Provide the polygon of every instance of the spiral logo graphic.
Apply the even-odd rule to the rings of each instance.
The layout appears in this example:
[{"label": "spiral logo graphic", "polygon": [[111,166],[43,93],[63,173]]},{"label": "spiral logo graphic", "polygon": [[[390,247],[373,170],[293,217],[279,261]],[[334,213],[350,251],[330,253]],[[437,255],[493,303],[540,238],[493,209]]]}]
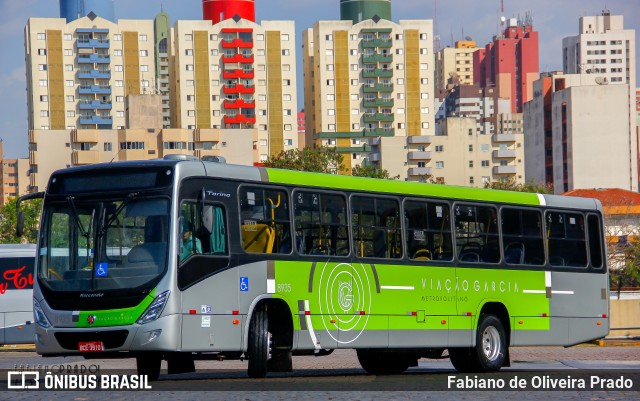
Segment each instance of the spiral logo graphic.
[{"label": "spiral logo graphic", "polygon": [[[318,292],[318,297],[320,312],[323,316],[323,325],[328,335],[334,340],[341,344],[348,344],[354,341],[362,334],[368,322],[372,303],[369,275],[364,266],[360,264],[352,265],[348,263],[341,263],[331,267],[328,262],[322,269],[319,281]],[[336,327],[339,333],[336,337]],[[365,311],[364,315],[359,313]],[[330,323],[334,320],[336,324]]]}]

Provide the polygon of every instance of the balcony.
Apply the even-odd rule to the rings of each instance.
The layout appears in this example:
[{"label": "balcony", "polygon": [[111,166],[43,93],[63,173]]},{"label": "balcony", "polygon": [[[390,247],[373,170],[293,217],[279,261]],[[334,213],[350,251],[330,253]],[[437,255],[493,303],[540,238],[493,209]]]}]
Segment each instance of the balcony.
[{"label": "balcony", "polygon": [[410,151],[412,152],[408,152],[408,156],[409,160],[431,160],[432,158],[432,153],[427,151]]},{"label": "balcony", "polygon": [[494,150],[493,153],[493,158],[516,158],[516,150],[514,149],[501,149],[499,150]]},{"label": "balcony", "polygon": [[81,55],[78,55],[77,60],[78,64],[96,64],[94,63],[103,64],[109,64],[110,62],[110,58],[108,55],[92,54],[87,55],[83,54],[79,54]]},{"label": "balcony", "polygon": [[362,74],[364,78],[377,78],[375,77],[389,78],[393,77],[393,70],[389,69],[383,69],[375,68],[377,69],[369,70],[363,70]]},{"label": "balcony", "polygon": [[80,102],[79,107],[82,110],[111,110],[112,108],[112,103],[110,102],[104,102],[96,100],[88,102],[84,102],[86,101]]},{"label": "balcony", "polygon": [[255,109],[256,106],[255,101],[248,102],[243,99],[238,99],[236,100],[225,100],[224,102],[224,106],[227,110],[228,109],[252,108]]},{"label": "balcony", "polygon": [[81,130],[76,129],[72,131],[72,142],[81,143],[81,142],[90,143],[98,143],[99,139],[99,130]]},{"label": "balcony", "polygon": [[222,42],[222,48],[253,48],[253,41],[248,42],[238,38],[235,39],[230,41],[224,40]]},{"label": "balcony", "polygon": [[95,164],[100,162],[99,157],[99,152],[96,150],[92,150],[84,151],[74,150],[72,153],[72,164],[77,166],[78,165],[82,165]]},{"label": "balcony", "polygon": [[363,48],[391,48],[392,46],[392,41],[389,39],[381,39],[375,38],[377,39],[367,40],[363,40],[361,43]]},{"label": "balcony", "polygon": [[86,40],[79,40],[75,43],[78,49],[85,48],[95,48],[106,49],[110,47],[110,43],[108,39],[98,40],[100,39],[90,39]]},{"label": "balcony", "polygon": [[493,174],[496,175],[511,175],[516,174],[517,170],[517,166],[494,166],[493,169]]},{"label": "balcony", "polygon": [[220,129],[196,129],[194,132],[194,142],[220,142],[221,140]]},{"label": "balcony", "polygon": [[241,84],[236,84],[232,85],[226,85],[223,89],[223,93],[226,94],[254,94],[255,92],[255,86],[251,85],[250,86],[246,86]]},{"label": "balcony", "polygon": [[376,84],[372,85],[367,85],[363,87],[364,94],[365,93],[389,93],[393,92],[393,84]]},{"label": "balcony", "polygon": [[515,134],[494,134],[492,137],[493,142],[498,143],[509,143],[516,142],[516,138]]},{"label": "balcony", "polygon": [[235,70],[224,70],[223,73],[223,78],[226,79],[253,79],[254,77],[254,71],[253,69],[249,70],[237,69],[233,69]]},{"label": "balcony", "polygon": [[366,137],[390,137],[394,136],[394,129],[392,128],[377,128],[373,129],[369,128],[367,128],[363,130],[363,136]]},{"label": "balcony", "polygon": [[252,54],[245,54],[239,53],[232,56],[228,56],[224,55],[222,57],[223,62],[226,63],[244,63],[253,64],[254,62],[254,55]]},{"label": "balcony", "polygon": [[432,175],[432,169],[428,167],[414,167],[408,169],[408,175],[411,176],[421,176]]},{"label": "balcony", "polygon": [[249,117],[242,114],[238,114],[234,116],[224,116],[224,123],[227,125],[238,124],[242,125],[243,124],[255,124],[257,118],[253,117]]},{"label": "balcony", "polygon": [[111,75],[110,70],[98,70],[92,69],[94,70],[78,70],[78,78],[83,79],[111,79]]},{"label": "balcony", "polygon": [[110,116],[82,115],[80,117],[80,124],[85,125],[112,125],[113,123],[112,117]]},{"label": "balcony", "polygon": [[363,102],[364,107],[393,107],[394,105],[394,99],[382,99],[378,98],[374,100],[367,100],[365,97],[364,104]]},{"label": "balcony", "polygon": [[381,160],[381,153],[371,153],[368,157],[370,162],[380,162]]},{"label": "balcony", "polygon": [[426,135],[422,136],[411,136],[407,137],[407,143],[410,144],[415,144],[417,145],[422,144],[431,144],[433,137],[434,136],[429,135]]},{"label": "balcony", "polygon": [[356,153],[371,152],[371,146],[368,144],[364,144],[360,146],[350,147],[337,147],[336,149],[338,153]]},{"label": "balcony", "polygon": [[79,89],[79,93],[82,94],[101,94],[99,95],[111,94],[111,87],[109,86],[91,85],[87,86],[80,86]]},{"label": "balcony", "polygon": [[394,118],[393,114],[374,113],[376,114],[366,114],[363,116],[363,120],[365,123],[384,122],[393,122]]},{"label": "balcony", "polygon": [[107,28],[98,28],[94,27],[92,28],[80,28],[76,29],[76,32],[79,33],[100,33],[107,34],[109,33],[109,29]]},{"label": "balcony", "polygon": [[390,54],[375,54],[371,55],[363,55],[362,59],[363,63],[389,63],[393,61],[393,56]]}]

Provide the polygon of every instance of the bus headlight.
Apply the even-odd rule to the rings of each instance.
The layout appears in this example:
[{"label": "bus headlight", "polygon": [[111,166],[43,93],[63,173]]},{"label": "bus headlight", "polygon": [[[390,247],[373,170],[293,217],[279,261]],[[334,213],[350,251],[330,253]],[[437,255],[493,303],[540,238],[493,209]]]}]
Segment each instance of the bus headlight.
[{"label": "bus headlight", "polygon": [[151,304],[140,317],[137,321],[137,323],[142,325],[155,320],[160,316],[168,300],[170,293],[170,289],[157,296]]},{"label": "bus headlight", "polygon": [[37,324],[43,328],[48,328],[52,327],[46,316],[39,302],[34,298],[33,300],[34,310],[34,318]]}]

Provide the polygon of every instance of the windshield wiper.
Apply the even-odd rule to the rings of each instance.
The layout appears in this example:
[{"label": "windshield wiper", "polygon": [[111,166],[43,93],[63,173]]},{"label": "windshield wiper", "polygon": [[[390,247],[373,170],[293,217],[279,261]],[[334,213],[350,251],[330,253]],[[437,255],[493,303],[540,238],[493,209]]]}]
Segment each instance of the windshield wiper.
[{"label": "windshield wiper", "polygon": [[[73,213],[72,214],[74,221],[77,227],[80,231],[80,234],[88,240],[90,235],[88,231],[86,230],[85,229],[79,217],[78,212],[75,205],[74,198],[75,197],[69,196],[67,200],[71,208]],[[92,214],[92,218],[90,224],[92,224],[93,220],[93,212]]]},{"label": "windshield wiper", "polygon": [[98,237],[102,237],[106,232],[111,223],[113,223],[122,210],[134,199],[140,194],[136,192],[128,195],[128,197],[124,200],[122,202],[114,212],[109,218],[105,224],[103,224],[97,235]]}]

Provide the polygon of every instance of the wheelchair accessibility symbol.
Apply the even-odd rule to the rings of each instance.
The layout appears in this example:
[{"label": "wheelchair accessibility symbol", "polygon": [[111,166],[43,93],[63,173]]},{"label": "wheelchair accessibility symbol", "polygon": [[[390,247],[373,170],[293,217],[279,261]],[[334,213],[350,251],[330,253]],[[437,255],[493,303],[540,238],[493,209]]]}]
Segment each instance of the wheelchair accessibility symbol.
[{"label": "wheelchair accessibility symbol", "polygon": [[107,277],[108,275],[108,264],[106,263],[99,263],[96,268],[95,273],[96,277]]},{"label": "wheelchair accessibility symbol", "polygon": [[249,282],[248,277],[240,277],[240,291],[243,292],[248,292],[249,290]]}]

